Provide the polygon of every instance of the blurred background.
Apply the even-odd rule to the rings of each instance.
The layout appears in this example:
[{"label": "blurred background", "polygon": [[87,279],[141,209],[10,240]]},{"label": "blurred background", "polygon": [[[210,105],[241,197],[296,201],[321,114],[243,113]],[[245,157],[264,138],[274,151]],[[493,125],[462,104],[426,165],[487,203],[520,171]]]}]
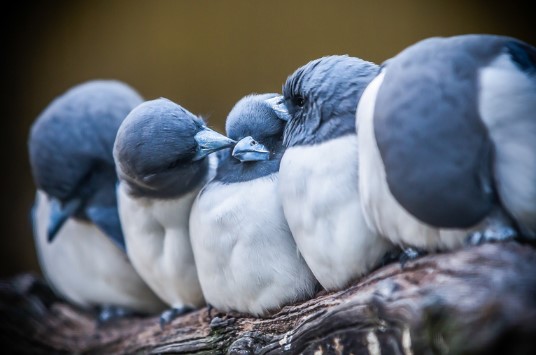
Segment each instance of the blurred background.
[{"label": "blurred background", "polygon": [[52,99],[74,85],[87,80],[99,78],[115,78],[132,85],[146,98],[166,97],[181,104],[192,112],[208,118],[209,125],[222,133],[226,115],[238,99],[251,92],[278,92],[287,76],[300,66],[315,58],[331,54],[347,54],[380,63],[416,41],[431,36],[445,36],[468,33],[489,33],[510,35],[536,45],[536,25],[528,1],[383,1],[282,1],[136,1],[132,0],[58,1],[35,2],[23,0],[4,2],[2,14],[3,100],[3,122],[7,129],[2,151],[3,171],[2,221],[0,239],[0,278],[26,271],[39,271],[31,231],[29,212],[34,196],[34,187],[29,168],[27,148],[28,131],[33,121]]}]

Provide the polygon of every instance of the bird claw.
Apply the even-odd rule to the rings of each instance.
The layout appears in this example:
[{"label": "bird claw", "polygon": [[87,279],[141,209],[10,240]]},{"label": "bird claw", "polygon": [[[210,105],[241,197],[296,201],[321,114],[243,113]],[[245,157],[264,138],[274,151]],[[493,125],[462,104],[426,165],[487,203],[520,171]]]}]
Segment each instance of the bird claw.
[{"label": "bird claw", "polygon": [[404,250],[400,248],[397,247],[397,248],[387,251],[383,256],[379,262],[377,267],[380,268],[387,265],[400,260],[401,257],[404,252]]},{"label": "bird claw", "polygon": [[115,306],[104,306],[100,308],[97,318],[97,322],[99,326],[107,324],[115,320],[120,319],[124,317],[129,316],[134,314],[134,312],[126,308]]},{"label": "bird claw", "polygon": [[209,320],[213,318],[212,316],[212,312],[214,308],[211,304],[207,303],[207,311],[209,319]]},{"label": "bird claw", "polygon": [[406,264],[407,263],[414,260],[427,254],[427,251],[420,249],[410,247],[408,248],[404,248],[400,254],[399,259],[400,264],[401,268],[404,268]]},{"label": "bird claw", "polygon": [[499,227],[489,227],[482,230],[476,231],[469,234],[466,239],[466,244],[474,246],[483,244],[484,243],[502,242],[505,241],[512,240],[518,237],[517,232],[513,228],[506,226],[501,226]]},{"label": "bird claw", "polygon": [[188,313],[194,310],[192,307],[188,306],[182,306],[178,307],[174,307],[164,311],[160,316],[160,321],[159,319],[161,329],[162,329],[167,325],[171,323],[172,321],[178,317]]}]

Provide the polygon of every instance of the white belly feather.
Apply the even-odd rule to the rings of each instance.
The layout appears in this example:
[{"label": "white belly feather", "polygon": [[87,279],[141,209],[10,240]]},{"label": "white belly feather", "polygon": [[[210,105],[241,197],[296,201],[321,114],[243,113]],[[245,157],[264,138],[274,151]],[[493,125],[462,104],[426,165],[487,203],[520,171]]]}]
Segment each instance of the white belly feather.
[{"label": "white belly feather", "polygon": [[37,252],[43,273],[56,291],[72,302],[82,307],[89,307],[99,305],[111,305],[123,307],[142,312],[157,312],[163,309],[164,305],[141,279],[127,259],[126,255],[115,246],[95,225],[70,218],[65,222],[52,243],[47,242],[47,230],[50,218],[50,202],[44,192],[38,190],[36,199],[34,227]]},{"label": "white belly feather", "polygon": [[218,182],[211,182],[197,198],[193,207],[190,222],[192,242],[202,288],[208,303],[222,310],[235,310],[261,316],[268,310],[279,308],[283,304],[312,296],[316,281],[300,255],[285,221],[277,192],[277,173],[250,181],[225,185]]},{"label": "white belly feather", "polygon": [[479,110],[483,121],[487,128],[495,148],[494,174],[501,201],[512,216],[521,224],[524,232],[536,238],[536,77],[520,71],[507,54],[503,54],[494,61],[480,71],[479,79],[480,83]]},{"label": "white belly feather", "polygon": [[199,189],[195,190],[180,198],[167,200],[129,197],[122,182],[118,189],[118,200],[119,210],[129,257],[136,270],[159,297],[172,307],[181,307],[186,305],[192,307],[202,306],[204,302],[197,276],[197,273],[190,243],[188,221],[191,206]]},{"label": "white belly feather", "polygon": [[287,149],[282,160],[280,170],[280,192],[286,217],[295,240],[303,256],[316,277],[327,290],[340,289],[372,269],[390,247],[389,243],[376,235],[368,228],[362,215],[358,187],[357,136],[349,135],[314,146],[300,146]]}]

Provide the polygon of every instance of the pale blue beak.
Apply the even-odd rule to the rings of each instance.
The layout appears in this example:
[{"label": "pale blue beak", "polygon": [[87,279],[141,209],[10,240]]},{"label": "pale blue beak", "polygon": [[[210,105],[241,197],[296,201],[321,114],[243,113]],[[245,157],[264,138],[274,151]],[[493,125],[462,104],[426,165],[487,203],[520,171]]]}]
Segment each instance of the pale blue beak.
[{"label": "pale blue beak", "polygon": [[288,121],[291,117],[286,106],[284,102],[284,97],[280,95],[270,99],[268,99],[264,102],[267,102],[275,113],[279,119],[283,120],[284,121]]},{"label": "pale blue beak", "polygon": [[234,146],[237,142],[225,136],[214,131],[207,127],[205,127],[195,135],[194,138],[198,144],[198,149],[195,156],[192,160],[199,160],[216,151]]},{"label": "pale blue beak", "polygon": [[250,135],[240,140],[235,146],[232,153],[233,157],[240,160],[241,162],[252,161],[270,160],[270,152],[264,145],[257,142]]}]

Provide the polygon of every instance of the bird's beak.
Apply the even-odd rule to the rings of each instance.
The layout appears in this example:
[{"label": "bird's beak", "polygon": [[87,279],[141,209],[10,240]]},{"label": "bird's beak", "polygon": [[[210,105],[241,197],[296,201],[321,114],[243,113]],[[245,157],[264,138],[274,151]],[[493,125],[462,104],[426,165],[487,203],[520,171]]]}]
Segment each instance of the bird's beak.
[{"label": "bird's beak", "polygon": [[264,102],[267,102],[275,113],[279,119],[283,120],[284,121],[288,121],[291,117],[287,108],[284,102],[284,97],[280,95],[270,99],[268,99]]},{"label": "bird's beak", "polygon": [[222,149],[231,147],[235,145],[237,142],[206,127],[205,127],[193,137],[198,144],[199,148],[193,160],[199,160],[203,158],[209,154]]},{"label": "bird's beak", "polygon": [[[85,217],[96,226],[122,251],[126,253],[126,249],[117,206],[115,203],[109,206],[88,204],[91,194],[87,194],[87,189],[86,194],[81,196],[71,198],[66,202],[62,204],[55,198],[51,199],[50,207],[51,207],[49,224],[47,232],[47,239],[49,243],[53,242],[58,233],[66,221],[81,211]],[[105,186],[111,189],[105,193],[112,193],[115,198],[116,183]]]},{"label": "bird's beak", "polygon": [[250,136],[248,136],[240,140],[235,146],[232,153],[233,157],[240,160],[241,162],[252,161],[256,161],[269,160],[270,156],[270,152],[264,145],[257,142]]},{"label": "bird's beak", "polygon": [[78,210],[82,204],[82,200],[78,198],[73,198],[66,203],[62,205],[58,200],[52,198],[50,206],[51,206],[49,225],[47,232],[47,239],[49,243],[53,241],[57,235],[57,234],[67,219],[74,215]]}]

